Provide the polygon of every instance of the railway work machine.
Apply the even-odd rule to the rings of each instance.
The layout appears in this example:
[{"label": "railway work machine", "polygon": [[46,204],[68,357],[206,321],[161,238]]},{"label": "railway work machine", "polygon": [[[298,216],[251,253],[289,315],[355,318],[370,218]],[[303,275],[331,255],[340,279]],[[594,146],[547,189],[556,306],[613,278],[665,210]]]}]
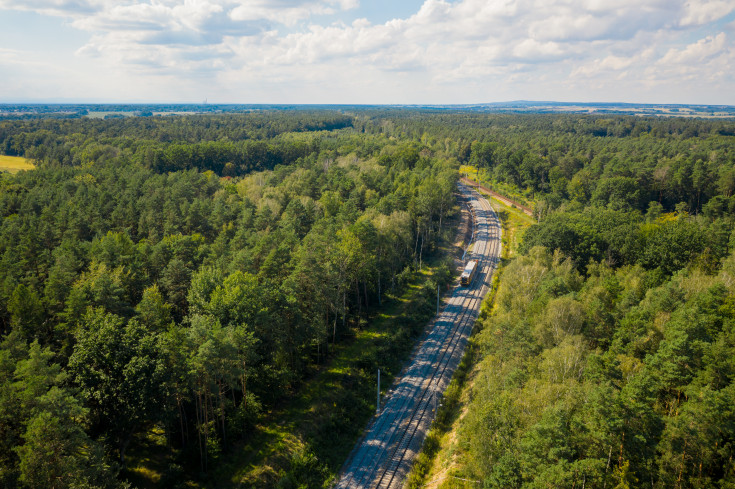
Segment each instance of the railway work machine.
[{"label": "railway work machine", "polygon": [[475,275],[477,268],[477,261],[472,260],[467,263],[464,270],[461,275],[460,279],[460,283],[462,286],[466,286],[470,285]]}]

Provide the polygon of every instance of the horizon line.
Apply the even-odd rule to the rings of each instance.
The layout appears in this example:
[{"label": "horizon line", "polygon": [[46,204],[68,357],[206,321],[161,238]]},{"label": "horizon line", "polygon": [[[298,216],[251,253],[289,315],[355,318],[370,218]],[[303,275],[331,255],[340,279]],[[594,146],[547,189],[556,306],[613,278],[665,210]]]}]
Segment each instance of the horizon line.
[{"label": "horizon line", "polygon": [[519,105],[549,105],[572,106],[632,106],[657,107],[664,106],[705,107],[731,107],[735,109],[735,105],[724,103],[713,104],[672,102],[627,102],[605,101],[586,102],[582,101],[564,101],[519,99],[514,100],[491,102],[449,103],[350,103],[340,102],[336,103],[272,102],[210,102],[154,101],[138,101],[134,102],[116,101],[60,101],[56,100],[42,101],[4,101],[0,100],[0,106],[39,106],[43,105],[64,106],[162,106],[167,105],[208,107],[219,106],[321,106],[348,107],[477,107]]}]

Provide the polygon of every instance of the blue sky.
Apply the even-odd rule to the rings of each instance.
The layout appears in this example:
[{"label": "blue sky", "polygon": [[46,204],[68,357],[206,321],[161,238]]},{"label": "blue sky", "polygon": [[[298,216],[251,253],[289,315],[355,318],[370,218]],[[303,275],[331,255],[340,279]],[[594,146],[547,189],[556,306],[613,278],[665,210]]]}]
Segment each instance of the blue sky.
[{"label": "blue sky", "polygon": [[735,104],[735,1],[727,0],[337,0],[0,0],[0,102],[66,101],[91,102],[199,102],[205,99],[213,103],[318,103],[454,104],[525,100],[599,102]]}]

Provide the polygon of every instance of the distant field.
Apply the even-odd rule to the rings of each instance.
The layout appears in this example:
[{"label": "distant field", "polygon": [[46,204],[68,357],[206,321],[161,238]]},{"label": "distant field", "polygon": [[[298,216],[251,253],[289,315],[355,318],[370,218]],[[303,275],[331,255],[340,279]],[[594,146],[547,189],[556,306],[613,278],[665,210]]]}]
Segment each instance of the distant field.
[{"label": "distant field", "polygon": [[22,157],[0,155],[0,172],[5,171],[12,173],[15,173],[22,170],[31,170],[36,167],[28,160]]},{"label": "distant field", "polygon": [[89,111],[86,117],[93,119],[103,119],[107,116],[115,116],[126,117],[134,115],[132,112],[98,111]]}]

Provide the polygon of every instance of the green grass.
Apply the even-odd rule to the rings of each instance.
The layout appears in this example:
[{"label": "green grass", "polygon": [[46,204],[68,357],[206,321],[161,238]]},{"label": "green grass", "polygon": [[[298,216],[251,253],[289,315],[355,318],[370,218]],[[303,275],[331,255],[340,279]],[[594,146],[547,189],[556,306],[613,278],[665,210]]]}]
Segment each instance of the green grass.
[{"label": "green grass", "polygon": [[21,157],[2,155],[0,155],[0,172],[5,171],[11,173],[16,173],[20,171],[27,170],[31,170],[35,169],[35,165],[25,158]]},{"label": "green grass", "polygon": [[503,257],[508,258],[512,257],[518,249],[524,232],[528,227],[537,221],[526,214],[516,207],[509,206],[481,191],[479,192],[492,202],[493,207],[498,214],[501,220],[503,228],[503,237],[502,241],[503,247]]},{"label": "green grass", "polygon": [[124,473],[125,478],[130,481],[133,486],[140,489],[145,489],[151,487],[155,487],[155,484],[160,482],[163,475],[167,467],[167,456],[169,455],[164,431],[159,427],[155,427],[148,432],[138,436],[135,441],[137,449],[132,457],[128,457],[128,469]]}]

